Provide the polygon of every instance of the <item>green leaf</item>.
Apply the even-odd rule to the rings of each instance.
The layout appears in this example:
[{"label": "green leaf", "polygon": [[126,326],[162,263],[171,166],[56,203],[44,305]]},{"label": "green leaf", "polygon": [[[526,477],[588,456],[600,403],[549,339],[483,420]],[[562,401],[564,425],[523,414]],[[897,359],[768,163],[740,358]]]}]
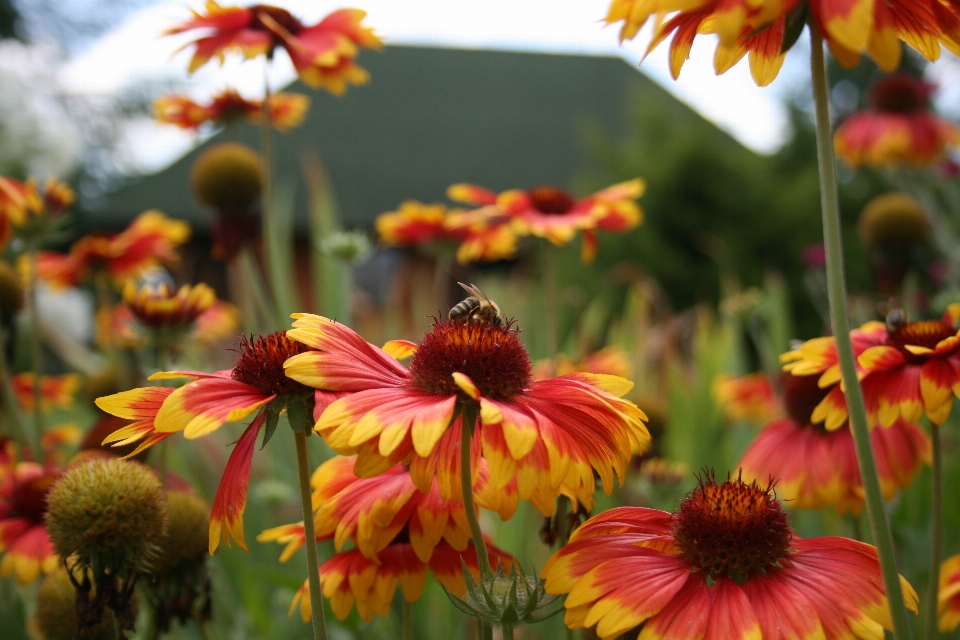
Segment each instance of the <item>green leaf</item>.
[{"label": "green leaf", "polygon": [[807,7],[806,3],[799,3],[796,8],[787,15],[785,31],[783,42],[781,46],[781,53],[785,53],[796,43],[800,36],[806,23],[807,11]]},{"label": "green leaf", "polygon": [[278,424],[279,412],[271,407],[267,409],[267,415],[265,421],[261,447],[261,451],[264,448],[272,437]]}]

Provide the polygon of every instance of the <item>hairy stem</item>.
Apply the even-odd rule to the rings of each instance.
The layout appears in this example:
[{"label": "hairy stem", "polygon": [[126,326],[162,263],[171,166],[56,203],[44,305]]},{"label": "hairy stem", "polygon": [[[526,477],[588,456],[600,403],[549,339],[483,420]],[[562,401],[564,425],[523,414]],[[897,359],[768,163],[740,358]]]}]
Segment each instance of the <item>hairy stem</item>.
[{"label": "hairy stem", "polygon": [[932,640],[938,637],[938,610],[939,580],[942,544],[942,519],[943,501],[942,492],[943,488],[942,479],[942,455],[940,443],[939,425],[931,422],[932,457],[931,490],[931,531],[930,554],[930,571],[927,594],[924,606],[924,636],[926,640]]},{"label": "hairy stem", "polygon": [[310,483],[310,472],[306,440],[307,430],[311,425],[294,426],[300,494],[302,508],[307,557],[308,578],[312,615],[312,623],[314,640],[327,640],[324,616],[324,609],[319,574],[319,565],[314,522]]},{"label": "hairy stem", "polygon": [[461,439],[461,487],[463,495],[463,501],[473,540],[482,580],[492,577],[485,541],[479,523],[473,497],[473,491],[471,465],[471,443],[477,417],[477,409],[471,402],[464,406],[462,418]]},{"label": "hairy stem", "polygon": [[837,182],[829,113],[828,85],[824,58],[822,38],[814,25],[810,24],[811,42],[811,71],[815,106],[817,145],[830,315],[848,408],[849,418],[865,493],[867,511],[878,552],[896,639],[908,640],[911,634],[895,559],[891,533],[880,488],[870,437],[862,393],[857,375],[856,364],[849,335],[849,324],[846,312],[846,297]]}]

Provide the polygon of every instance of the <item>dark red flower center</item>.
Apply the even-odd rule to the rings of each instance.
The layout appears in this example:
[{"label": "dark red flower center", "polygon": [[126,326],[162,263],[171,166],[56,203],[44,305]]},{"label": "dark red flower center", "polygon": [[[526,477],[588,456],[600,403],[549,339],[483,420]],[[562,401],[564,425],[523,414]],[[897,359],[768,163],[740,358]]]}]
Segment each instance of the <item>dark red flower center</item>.
[{"label": "dark red flower center", "polygon": [[567,213],[573,208],[575,201],[572,195],[565,191],[556,187],[546,186],[532,188],[527,192],[533,207],[541,213],[549,215],[562,215]]},{"label": "dark red flower center", "polygon": [[308,350],[304,345],[288,338],[284,332],[277,332],[264,336],[241,337],[239,357],[232,372],[232,378],[256,388],[267,394],[283,395],[287,394],[308,395],[312,390],[304,385],[287,377],[284,372],[283,364],[288,358]]},{"label": "dark red flower center", "polygon": [[782,377],[784,404],[788,415],[799,424],[810,425],[812,413],[816,407],[826,396],[831,388],[820,388],[818,384],[819,376],[814,375],[796,376],[786,372]]},{"label": "dark red flower center", "polygon": [[870,104],[876,110],[884,112],[906,114],[919,110],[926,109],[934,87],[927,83],[906,74],[895,74],[884,78],[876,83],[871,90],[870,97]]},{"label": "dark red flower center", "polygon": [[33,523],[43,523],[47,507],[47,495],[59,474],[45,471],[42,475],[23,481],[16,481],[11,495],[9,516],[23,518]]},{"label": "dark red flower center", "polygon": [[777,566],[786,555],[791,545],[792,534],[787,517],[773,491],[772,485],[763,490],[754,482],[746,485],[739,477],[717,485],[713,471],[708,471],[695,490],[688,494],[672,517],[672,532],[682,556],[696,569],[715,579],[726,577],[741,583],[752,576],[765,574],[770,568]]},{"label": "dark red flower center", "polygon": [[251,30],[266,31],[276,35],[273,23],[277,24],[292,35],[298,34],[305,29],[303,23],[288,11],[282,8],[270,5],[265,5],[260,4],[249,7],[253,17],[250,26]]},{"label": "dark red flower center", "polygon": [[923,347],[934,349],[940,341],[955,335],[957,331],[947,323],[937,320],[926,320],[928,321],[911,322],[905,323],[897,327],[892,331],[888,330],[888,344],[895,347],[903,353],[909,362],[921,362],[927,359],[925,355],[912,353],[906,349],[907,345]]},{"label": "dark red flower center", "polygon": [[509,401],[522,392],[532,379],[530,358],[518,335],[519,331],[508,326],[498,326],[493,323],[469,320],[437,321],[432,331],[423,337],[410,363],[410,370],[413,386],[424,393],[447,396],[459,393],[460,389],[454,382],[452,374],[458,372],[468,376],[484,397],[500,401]]}]

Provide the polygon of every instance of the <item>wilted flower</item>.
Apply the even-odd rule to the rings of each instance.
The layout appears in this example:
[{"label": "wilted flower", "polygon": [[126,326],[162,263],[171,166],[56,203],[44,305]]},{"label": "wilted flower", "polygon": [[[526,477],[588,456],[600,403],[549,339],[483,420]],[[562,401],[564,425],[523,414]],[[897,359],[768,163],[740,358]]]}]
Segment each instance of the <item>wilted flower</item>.
[{"label": "wilted flower", "polygon": [[101,619],[78,634],[77,593],[74,584],[76,577],[72,580],[66,569],[58,565],[56,570],[43,580],[37,592],[36,601],[36,609],[33,617],[34,623],[43,640],[115,640],[114,617],[112,610],[105,610]]},{"label": "wilted flower", "polygon": [[[40,394],[41,410],[47,412],[54,408],[67,409],[72,408],[75,397],[80,387],[81,377],[77,374],[71,373],[60,375],[41,375],[40,380]],[[20,405],[26,412],[32,412],[34,408],[34,374],[30,372],[22,372],[11,377],[11,384]]]},{"label": "wilted flower", "polygon": [[[181,95],[169,95],[158,98],[153,105],[155,117],[161,122],[175,125],[181,128],[196,130],[208,123],[216,125],[244,121],[255,124],[262,120],[263,112],[263,101],[243,98],[235,89],[227,89],[214,96],[209,103],[199,103]],[[309,97],[301,94],[281,92],[269,95],[268,100],[270,123],[280,131],[285,131],[298,126],[302,123],[310,102]]]}]

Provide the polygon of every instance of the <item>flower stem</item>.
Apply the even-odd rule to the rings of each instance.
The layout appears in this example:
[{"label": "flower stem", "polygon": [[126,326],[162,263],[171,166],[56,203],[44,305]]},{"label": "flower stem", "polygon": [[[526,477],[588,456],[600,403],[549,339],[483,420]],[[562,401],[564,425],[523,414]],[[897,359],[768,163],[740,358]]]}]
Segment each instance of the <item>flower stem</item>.
[{"label": "flower stem", "polygon": [[558,326],[558,306],[555,258],[555,247],[548,241],[543,241],[542,246],[542,273],[544,288],[548,358],[556,358],[559,349]]},{"label": "flower stem", "polygon": [[485,580],[492,577],[486,546],[477,516],[477,511],[474,505],[471,464],[471,442],[477,416],[477,408],[471,403],[466,403],[463,409],[461,433],[461,485],[464,506],[475,548],[481,579]]},{"label": "flower stem", "polygon": [[246,286],[250,292],[256,309],[262,323],[256,323],[256,326],[262,330],[266,327],[272,329],[277,317],[275,313],[255,255],[252,248],[248,243],[240,248],[238,259],[240,260]]},{"label": "flower stem", "polygon": [[506,624],[501,625],[502,639],[505,640],[514,640],[514,631],[513,626]]},{"label": "flower stem", "polygon": [[822,38],[815,25],[810,24],[811,44],[811,76],[814,96],[817,144],[830,316],[846,395],[850,423],[865,493],[865,501],[874,541],[877,548],[892,619],[895,637],[901,640],[908,640],[911,636],[894,554],[892,537],[880,488],[854,355],[849,336],[849,324],[846,312],[846,297],[837,182],[829,113],[828,88]]},{"label": "flower stem", "polygon": [[310,473],[306,440],[307,434],[306,425],[294,426],[300,494],[302,508],[307,557],[308,578],[312,615],[312,623],[314,640],[327,640],[324,616],[324,606],[322,597],[319,573],[319,565],[314,522],[310,483]]},{"label": "flower stem", "polygon": [[5,328],[0,328],[0,384],[2,384],[3,407],[12,425],[12,435],[20,446],[23,457],[27,458],[31,457],[35,460],[40,460],[36,456],[40,453],[40,449],[33,451],[34,446],[40,447],[39,443],[32,442],[26,426],[26,421],[23,415],[15,392],[13,388],[9,369],[6,362],[7,344],[7,332]]},{"label": "flower stem", "polygon": [[401,616],[402,636],[403,640],[413,640],[412,629],[412,612],[410,603],[403,597],[401,607]]},{"label": "flower stem", "polygon": [[940,443],[939,425],[931,421],[932,462],[931,501],[931,531],[930,554],[930,572],[924,612],[924,636],[926,640],[932,640],[938,637],[938,602],[939,580],[942,543],[942,512],[943,506],[942,489],[942,459]]},{"label": "flower stem", "polygon": [[[41,400],[42,349],[40,339],[40,322],[38,304],[37,251],[35,245],[31,242],[28,247],[29,273],[29,280],[27,284],[29,295],[30,345],[31,362],[34,375],[32,392],[33,398],[33,418],[35,435],[38,440],[42,439],[43,430]],[[37,449],[36,454],[42,456],[42,449]]]}]

